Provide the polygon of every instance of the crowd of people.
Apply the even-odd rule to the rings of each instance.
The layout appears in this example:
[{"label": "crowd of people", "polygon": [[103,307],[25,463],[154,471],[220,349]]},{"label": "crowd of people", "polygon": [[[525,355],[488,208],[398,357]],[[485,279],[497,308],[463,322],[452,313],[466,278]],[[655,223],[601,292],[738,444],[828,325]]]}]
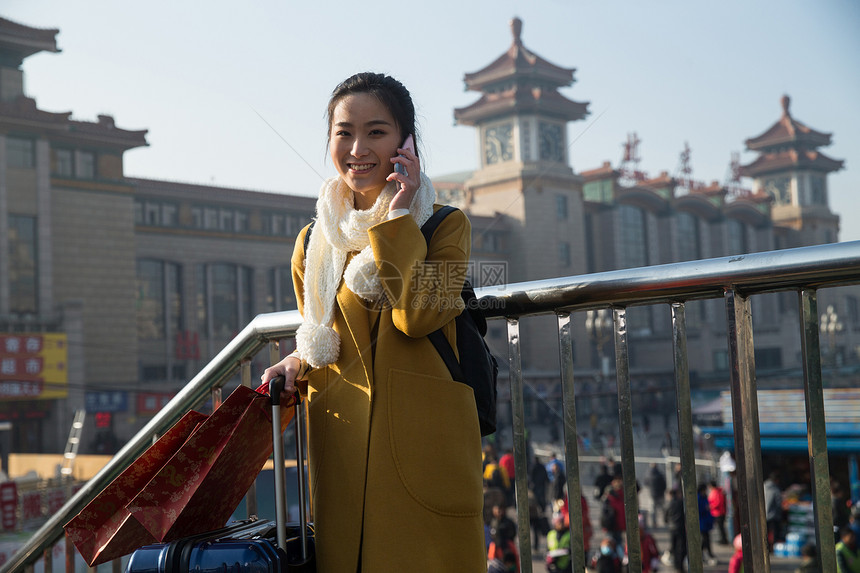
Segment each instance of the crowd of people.
[{"label": "crowd of people", "polygon": [[[688,559],[687,526],[681,482],[680,467],[676,467],[671,486],[659,465],[652,463],[643,480],[651,499],[651,512],[641,511],[638,517],[640,554],[643,572],[669,571],[685,572]],[[568,491],[564,463],[554,455],[547,461],[530,454],[528,471],[530,540],[536,554],[545,538],[545,560],[548,573],[572,572],[571,536],[578,533],[571,530]],[[627,526],[625,510],[624,477],[620,463],[608,458],[601,462],[591,490],[593,519],[589,515],[589,503],[581,492],[583,544],[589,571],[600,573],[621,573],[627,564]],[[520,563],[517,540],[517,526],[512,518],[515,493],[513,453],[508,449],[498,458],[493,446],[484,448],[485,521],[486,541],[490,573],[513,573],[519,571]],[[702,560],[711,567],[720,565],[714,546],[733,547],[733,553],[728,561],[723,558],[722,565],[730,573],[743,571],[743,546],[740,535],[729,538],[729,529],[738,532],[738,523],[729,524],[730,508],[730,499],[736,504],[737,491],[728,492],[715,479],[698,484],[696,493]],[[860,573],[860,551],[857,540],[860,535],[860,504],[853,506],[839,486],[834,486],[832,496],[838,573]],[[769,550],[784,539],[785,508],[778,472],[769,475],[763,486]],[[803,548],[798,573],[818,571],[819,562],[815,545],[808,542]],[[661,550],[650,530],[662,526],[668,534],[668,545]]]}]

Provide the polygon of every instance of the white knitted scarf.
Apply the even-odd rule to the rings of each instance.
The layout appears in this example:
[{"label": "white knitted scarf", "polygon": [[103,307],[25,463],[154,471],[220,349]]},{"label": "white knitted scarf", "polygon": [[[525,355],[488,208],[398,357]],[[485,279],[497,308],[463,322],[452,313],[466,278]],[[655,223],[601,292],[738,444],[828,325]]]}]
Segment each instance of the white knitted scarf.
[{"label": "white knitted scarf", "polygon": [[[377,302],[383,294],[377,266],[369,242],[368,228],[386,220],[390,204],[396,192],[396,182],[389,182],[380,194],[373,206],[366,210],[354,209],[354,193],[339,176],[323,182],[316,207],[317,217],[305,255],[304,298],[303,321],[296,334],[297,350],[301,358],[314,368],[320,368],[336,362],[340,351],[340,337],[332,327],[336,302],[336,293],[342,278],[353,293],[371,302]],[[432,215],[436,192],[427,176],[421,172],[421,183],[409,209],[411,215],[420,227]],[[349,253],[358,251],[347,266],[346,260]]]}]

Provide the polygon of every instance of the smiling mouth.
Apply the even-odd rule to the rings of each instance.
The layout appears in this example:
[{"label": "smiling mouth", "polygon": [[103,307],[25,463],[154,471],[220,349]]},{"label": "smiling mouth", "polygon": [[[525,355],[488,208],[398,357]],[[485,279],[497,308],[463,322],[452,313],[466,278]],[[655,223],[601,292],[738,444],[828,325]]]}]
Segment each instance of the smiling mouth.
[{"label": "smiling mouth", "polygon": [[365,172],[373,168],[376,165],[372,163],[354,164],[356,163],[347,163],[348,167],[355,172]]}]

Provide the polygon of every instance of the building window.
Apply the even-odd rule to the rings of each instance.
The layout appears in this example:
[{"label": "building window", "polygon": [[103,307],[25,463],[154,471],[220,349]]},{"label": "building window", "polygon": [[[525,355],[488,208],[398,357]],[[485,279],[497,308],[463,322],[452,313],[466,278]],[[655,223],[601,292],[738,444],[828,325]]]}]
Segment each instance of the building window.
[{"label": "building window", "polygon": [[714,371],[728,371],[729,367],[728,352],[725,350],[714,350],[713,353]]},{"label": "building window", "polygon": [[677,223],[677,239],[679,261],[684,261],[697,260],[701,258],[700,240],[699,231],[699,221],[697,217],[690,213],[686,212],[679,212],[676,219]]},{"label": "building window", "polygon": [[87,179],[93,179],[96,175],[96,166],[95,155],[93,152],[79,151],[77,158],[77,166],[76,173],[77,177]]},{"label": "building window", "polygon": [[729,249],[728,255],[733,255],[748,253],[748,246],[746,226],[741,222],[735,219],[728,219],[727,228],[728,249]]},{"label": "building window", "polygon": [[35,165],[35,150],[34,141],[30,139],[11,137],[6,138],[8,168],[13,168],[32,169]]},{"label": "building window", "polygon": [[247,212],[243,210],[237,210],[235,214],[235,232],[247,232],[249,229],[249,216]]},{"label": "building window", "polygon": [[234,231],[234,212],[229,209],[220,209],[219,225],[219,229],[223,231]]},{"label": "building window", "polygon": [[203,228],[210,230],[216,230],[219,228],[218,223],[218,209],[211,207],[204,207],[203,212]]},{"label": "building window", "polygon": [[568,219],[568,204],[567,197],[563,195],[556,195],[556,204],[557,220],[564,220]]},{"label": "building window", "polygon": [[216,263],[207,265],[200,265],[197,272],[198,282],[198,326],[206,329],[210,338],[226,339],[235,336],[253,317],[253,292],[252,269],[238,265],[227,263]]},{"label": "building window", "polygon": [[181,291],[181,267],[174,263],[150,259],[139,259],[137,263],[137,321],[138,339],[143,340],[161,340],[170,339],[183,328],[182,320],[183,310]]},{"label": "building window", "polygon": [[782,348],[765,348],[763,349],[755,349],[754,354],[755,365],[757,370],[774,370],[782,368]]},{"label": "building window", "polygon": [[10,312],[24,314],[31,313],[35,315],[38,311],[38,284],[36,218],[28,216],[10,215],[8,219],[9,275]]},{"label": "building window", "polygon": [[850,295],[846,297],[846,301],[847,319],[850,327],[856,329],[860,328],[860,304],[858,304],[858,297],[856,296]]},{"label": "building window", "polygon": [[170,202],[136,200],[134,213],[135,219],[135,224],[150,226],[174,227],[178,225],[178,206]]},{"label": "building window", "polygon": [[645,214],[642,209],[629,205],[620,205],[618,209],[619,221],[619,268],[628,268],[648,266],[646,227],[645,220]]},{"label": "building window", "polygon": [[559,242],[559,261],[560,265],[565,267],[570,266],[570,246],[568,242]]},{"label": "building window", "polygon": [[73,152],[68,149],[55,149],[55,174],[59,176],[72,177],[74,173]]},{"label": "building window", "polygon": [[811,180],[811,187],[810,200],[812,205],[827,205],[826,182],[826,175],[813,174],[810,176]]},{"label": "building window", "polygon": [[267,299],[266,312],[293,310],[297,309],[297,304],[292,279],[291,266],[273,268],[269,274],[269,295]]}]

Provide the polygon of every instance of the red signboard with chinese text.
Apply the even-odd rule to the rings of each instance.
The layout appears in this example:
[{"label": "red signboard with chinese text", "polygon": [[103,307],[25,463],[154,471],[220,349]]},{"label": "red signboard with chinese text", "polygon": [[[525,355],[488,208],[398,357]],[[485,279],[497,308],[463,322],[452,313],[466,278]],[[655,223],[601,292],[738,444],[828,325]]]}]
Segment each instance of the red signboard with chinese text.
[{"label": "red signboard with chinese text", "polygon": [[137,411],[138,415],[155,415],[173,398],[174,394],[172,393],[145,393],[141,392],[137,394]]},{"label": "red signboard with chinese text", "polygon": [[51,399],[67,397],[67,362],[68,358],[66,333],[1,333],[0,338],[0,400],[29,399]]},{"label": "red signboard with chinese text", "polygon": [[2,527],[3,531],[12,531],[16,529],[17,523],[16,508],[17,510],[17,487],[15,482],[11,481],[0,484],[0,520],[2,520]]}]

